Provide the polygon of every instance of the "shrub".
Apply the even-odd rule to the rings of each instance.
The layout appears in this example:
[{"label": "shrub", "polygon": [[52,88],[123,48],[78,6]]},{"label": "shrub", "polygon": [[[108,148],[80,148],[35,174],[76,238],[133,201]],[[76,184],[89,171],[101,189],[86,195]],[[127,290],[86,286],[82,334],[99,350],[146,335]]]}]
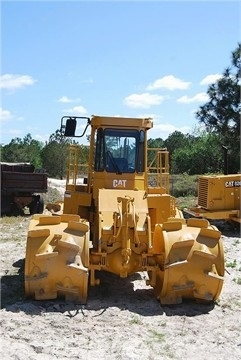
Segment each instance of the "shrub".
[{"label": "shrub", "polygon": [[185,174],[171,175],[170,178],[170,191],[171,195],[178,198],[179,197],[193,196],[196,197],[198,192],[198,175],[190,175],[183,173]]}]

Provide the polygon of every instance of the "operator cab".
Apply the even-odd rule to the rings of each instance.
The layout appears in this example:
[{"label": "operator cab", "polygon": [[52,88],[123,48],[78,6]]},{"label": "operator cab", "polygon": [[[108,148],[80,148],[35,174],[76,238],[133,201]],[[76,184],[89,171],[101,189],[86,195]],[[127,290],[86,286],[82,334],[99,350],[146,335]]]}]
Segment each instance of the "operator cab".
[{"label": "operator cab", "polygon": [[[86,133],[88,126],[91,126],[89,162],[90,167],[89,175],[92,176],[92,169],[97,174],[97,178],[106,179],[106,174],[114,174],[118,175],[127,174],[134,174],[143,176],[146,170],[146,148],[147,144],[146,137],[146,130],[150,129],[153,125],[151,119],[121,118],[116,118],[113,126],[113,117],[108,117],[92,116],[92,118],[84,117],[75,117],[63,116],[61,120],[61,132],[63,136],[79,138],[83,137]],[[85,127],[79,123],[84,120],[87,122]],[[77,151],[73,144],[72,148]],[[77,127],[77,119],[79,122]]]},{"label": "operator cab", "polygon": [[132,173],[136,172],[139,173],[144,171],[144,146],[145,134],[143,130],[129,129],[99,128],[97,130],[96,142],[95,159],[94,170],[97,172],[103,172],[120,174],[125,173]]}]

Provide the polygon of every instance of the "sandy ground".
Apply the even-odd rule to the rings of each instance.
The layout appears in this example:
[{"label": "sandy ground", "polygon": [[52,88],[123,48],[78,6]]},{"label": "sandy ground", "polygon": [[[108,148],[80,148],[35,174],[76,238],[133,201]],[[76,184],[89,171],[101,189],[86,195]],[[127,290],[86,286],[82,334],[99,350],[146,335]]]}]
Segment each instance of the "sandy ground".
[{"label": "sandy ground", "polygon": [[137,273],[127,279],[121,279],[111,274],[101,274],[101,286],[90,288],[87,305],[79,305],[67,304],[59,300],[53,301],[36,301],[25,299],[24,294],[24,263],[26,238],[29,216],[16,218],[13,222],[2,217],[0,224],[1,228],[1,240],[0,244],[1,258],[1,308],[0,312],[1,332],[1,342],[0,355],[3,360],[13,359],[26,360],[76,359],[91,360],[149,360],[156,359],[235,360],[241,359],[241,243],[239,231],[231,231],[227,228],[223,230],[223,241],[225,250],[226,268],[225,280],[221,296],[215,304],[211,305],[198,304],[194,302],[185,302],[181,305],[171,306],[162,306],[155,298],[151,287],[145,284],[146,273]]}]

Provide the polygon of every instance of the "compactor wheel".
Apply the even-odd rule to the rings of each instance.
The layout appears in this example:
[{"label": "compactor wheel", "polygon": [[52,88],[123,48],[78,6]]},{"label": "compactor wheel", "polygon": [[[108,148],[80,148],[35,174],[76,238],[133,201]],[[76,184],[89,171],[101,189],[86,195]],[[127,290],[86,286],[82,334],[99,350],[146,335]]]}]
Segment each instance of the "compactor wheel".
[{"label": "compactor wheel", "polygon": [[88,284],[89,250],[89,223],[85,221],[81,221],[79,215],[68,215],[65,214],[58,216],[34,215],[30,222],[27,241],[25,265],[25,295],[40,300],[53,299],[63,295],[67,301],[72,301],[80,303],[85,303],[87,298]]},{"label": "compactor wheel", "polygon": [[207,302],[213,301],[217,299],[221,293],[224,277],[224,259],[223,246],[220,232],[205,219],[189,219],[185,225],[178,221],[165,223],[162,226],[157,224],[154,233],[154,247],[161,253],[165,255],[161,257],[158,268],[154,276],[150,273],[150,282],[154,288],[154,292],[162,304],[174,304],[181,303],[183,298],[194,299]]}]

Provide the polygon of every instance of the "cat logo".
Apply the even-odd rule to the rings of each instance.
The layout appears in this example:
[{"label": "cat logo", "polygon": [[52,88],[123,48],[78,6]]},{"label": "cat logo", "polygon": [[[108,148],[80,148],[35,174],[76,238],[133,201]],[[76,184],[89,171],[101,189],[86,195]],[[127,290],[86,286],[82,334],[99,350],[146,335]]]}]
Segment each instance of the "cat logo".
[{"label": "cat logo", "polygon": [[114,188],[118,187],[122,187],[125,188],[126,186],[126,181],[128,180],[124,180],[120,179],[121,180],[114,179],[113,182],[113,186]]},{"label": "cat logo", "polygon": [[226,181],[225,183],[225,187],[240,187],[241,185],[241,181]]}]

